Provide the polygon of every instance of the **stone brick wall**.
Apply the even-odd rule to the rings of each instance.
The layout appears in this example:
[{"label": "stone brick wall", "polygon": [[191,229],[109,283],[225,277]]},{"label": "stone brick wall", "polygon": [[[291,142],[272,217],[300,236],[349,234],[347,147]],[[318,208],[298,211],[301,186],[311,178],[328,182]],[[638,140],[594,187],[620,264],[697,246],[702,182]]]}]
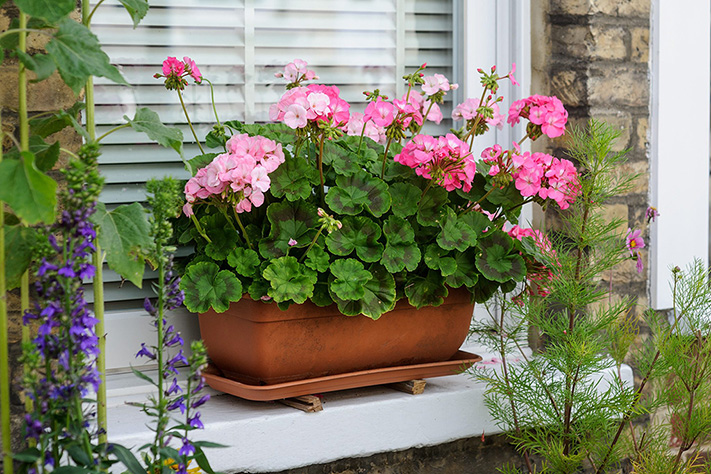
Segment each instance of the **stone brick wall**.
[{"label": "stone brick wall", "polygon": [[[19,392],[19,384],[22,374],[22,367],[19,362],[21,355],[21,331],[22,325],[20,295],[19,288],[7,293],[9,324],[9,349],[12,383],[11,390],[13,437],[13,449],[17,450],[24,441],[22,430],[23,401]],[[45,81],[28,84],[28,111],[30,116],[45,112],[69,108],[78,100],[73,93],[63,82],[57,72]],[[18,59],[6,56],[0,67],[0,107],[2,107],[2,130],[19,140],[18,112]],[[76,152],[81,144],[81,137],[69,128],[46,138],[48,144],[59,140],[61,147]],[[18,17],[18,11],[13,4],[5,4],[0,10],[0,32],[9,29],[11,19]],[[30,32],[27,38],[28,53],[42,52],[48,40],[48,36]],[[55,180],[59,180],[60,176],[58,171],[66,162],[68,155],[63,152],[54,170],[49,173]],[[5,136],[2,141],[3,150],[7,151],[14,143],[10,137]],[[28,81],[35,76],[28,70]]]},{"label": "stone brick wall", "polygon": [[[532,0],[532,47],[532,74],[533,90],[542,90],[561,99],[569,112],[571,125],[583,125],[590,117],[607,122],[621,132],[615,151],[628,149],[627,162],[619,173],[640,175],[631,192],[610,201],[606,208],[607,216],[624,219],[626,224],[620,231],[625,232],[627,227],[642,228],[647,242],[649,235],[644,217],[648,205],[649,161],[648,138],[650,108],[649,53],[650,14],[651,0]],[[627,261],[611,275],[602,276],[606,287],[612,277],[612,289],[617,295],[637,298],[637,316],[648,306],[648,253],[643,249],[642,256],[645,268],[641,274],[637,272],[633,261]],[[551,152],[558,156],[564,156],[565,137],[536,143],[539,150]]]}]

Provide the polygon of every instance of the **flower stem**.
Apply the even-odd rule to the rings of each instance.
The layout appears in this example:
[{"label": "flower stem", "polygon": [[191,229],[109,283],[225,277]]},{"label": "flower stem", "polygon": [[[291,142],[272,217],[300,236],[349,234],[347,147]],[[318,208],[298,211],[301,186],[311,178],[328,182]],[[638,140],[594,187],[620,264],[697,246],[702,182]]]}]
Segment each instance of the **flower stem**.
[{"label": "flower stem", "polygon": [[[96,141],[99,142],[107,136],[121,129],[125,128],[130,127],[130,124],[126,123],[115,127],[109,130],[98,138]],[[89,108],[88,103],[89,105],[89,96],[88,92],[86,96],[87,98],[87,130],[91,127],[91,131],[88,130],[91,137],[94,137],[95,133],[93,130],[94,126],[93,122],[89,122],[89,111],[88,113]],[[87,81],[87,92],[89,89],[89,81]],[[92,94],[92,101],[93,99],[93,92]],[[92,113],[93,116],[93,110]]]},{"label": "flower stem", "polygon": [[247,234],[247,232],[241,221],[238,214],[234,208],[233,207],[234,214],[237,222],[239,226],[246,243],[250,249],[254,249]]},{"label": "flower stem", "polygon": [[302,262],[304,261],[307,255],[316,242],[325,227],[324,223],[319,229],[317,233],[308,247],[302,256],[300,260]]},{"label": "flower stem", "polygon": [[323,171],[323,151],[324,145],[325,135],[326,134],[322,133],[320,139],[319,147],[318,164],[321,188],[321,197],[322,205],[325,201],[325,185]]},{"label": "flower stem", "polygon": [[205,154],[205,152],[201,145],[200,141],[198,138],[188,114],[180,89],[177,89],[177,91],[181,104],[183,111],[188,123],[190,129],[202,154]]},{"label": "flower stem", "polygon": [[364,134],[366,126],[366,124],[365,119],[363,125],[362,130],[360,136],[357,152],[359,155],[363,141]]},{"label": "flower stem", "polygon": [[[8,340],[8,328],[5,271],[5,245],[4,222],[4,202],[0,201],[0,414],[2,442],[3,466],[4,472],[11,473],[13,468],[12,463],[11,431],[10,420],[10,380]],[[2,162],[2,147],[0,147],[0,162]],[[0,110],[0,128],[1,126],[1,108]]]},{"label": "flower stem", "polygon": [[156,472],[161,472],[164,462],[162,450],[164,446],[164,440],[166,428],[167,415],[167,411],[164,386],[165,382],[164,373],[163,347],[164,343],[164,282],[165,272],[162,245],[160,242],[156,242],[156,255],[158,258],[158,280],[157,319],[156,323],[157,329],[157,343],[156,354],[158,367],[157,384],[157,407],[158,411],[155,442],[153,448],[158,450],[154,455],[154,463],[157,458],[159,470]]},{"label": "flower stem", "polygon": [[389,149],[392,142],[392,138],[389,137],[384,151],[382,166],[381,174],[380,178],[383,180],[386,167],[387,160],[388,154]]},{"label": "flower stem", "polygon": [[222,126],[221,125],[216,108],[214,94],[214,88],[212,82],[205,78],[202,79],[206,81],[207,81],[210,86],[211,92],[211,101],[214,114],[216,121],[218,126]]}]

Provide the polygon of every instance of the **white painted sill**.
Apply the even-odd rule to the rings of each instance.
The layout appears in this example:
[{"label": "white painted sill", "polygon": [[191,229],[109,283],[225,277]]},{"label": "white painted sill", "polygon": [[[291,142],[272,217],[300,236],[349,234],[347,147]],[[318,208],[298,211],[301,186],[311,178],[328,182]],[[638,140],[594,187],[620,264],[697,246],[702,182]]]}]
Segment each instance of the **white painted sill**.
[{"label": "white painted sill", "polygon": [[[384,452],[436,445],[460,439],[496,433],[500,431],[491,419],[483,402],[484,386],[466,374],[428,379],[424,394],[410,395],[382,387],[370,387],[323,394],[323,412],[305,413],[276,402],[253,402],[213,392],[213,398],[200,409],[206,430],[194,431],[194,438],[217,442],[230,446],[222,449],[209,449],[207,454],[214,469],[225,472],[273,472],[354,457],[362,457]],[[123,401],[141,401],[149,391],[148,387],[137,387],[134,375],[111,375],[109,382],[109,440],[130,447],[140,446],[153,438],[145,424],[147,420],[138,408],[126,405]],[[623,365],[623,378],[629,384],[633,381],[631,368]],[[477,352],[477,348],[465,345],[462,349]],[[494,356],[480,352],[486,362]]]}]

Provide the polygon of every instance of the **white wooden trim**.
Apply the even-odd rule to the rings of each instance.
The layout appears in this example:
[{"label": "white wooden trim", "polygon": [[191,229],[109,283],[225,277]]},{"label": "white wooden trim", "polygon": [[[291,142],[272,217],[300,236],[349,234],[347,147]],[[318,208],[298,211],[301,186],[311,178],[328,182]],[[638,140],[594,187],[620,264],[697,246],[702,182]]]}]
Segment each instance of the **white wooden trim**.
[{"label": "white wooden trim", "polygon": [[654,309],[666,309],[672,306],[669,268],[675,266],[684,267],[696,257],[708,262],[709,227],[709,99],[711,95],[709,66],[711,62],[710,47],[711,13],[707,2],[683,2],[683,8],[673,2],[653,0],[651,47],[652,84],[651,119],[651,202],[661,214],[656,223],[651,225],[650,268],[651,304]]}]

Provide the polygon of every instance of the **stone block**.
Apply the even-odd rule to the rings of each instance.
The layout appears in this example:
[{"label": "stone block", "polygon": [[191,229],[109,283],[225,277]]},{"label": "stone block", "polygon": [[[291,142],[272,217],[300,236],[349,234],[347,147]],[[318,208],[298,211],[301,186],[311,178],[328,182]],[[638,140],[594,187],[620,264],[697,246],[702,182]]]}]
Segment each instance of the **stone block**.
[{"label": "stone block", "polygon": [[635,175],[638,177],[633,182],[630,190],[630,194],[647,194],[649,189],[649,163],[645,160],[640,161],[628,162],[617,167],[616,174],[620,177],[627,177]]},{"label": "stone block", "polygon": [[646,152],[648,148],[649,142],[649,122],[648,117],[641,117],[637,119],[636,134],[636,143],[634,144],[638,150]]},{"label": "stone block", "polygon": [[631,60],[636,62],[645,63],[649,62],[649,28],[633,28],[630,33]]},{"label": "stone block", "polygon": [[620,133],[619,137],[612,143],[612,151],[619,152],[629,147],[633,127],[631,115],[623,112],[620,112],[614,115],[611,115],[604,110],[594,109],[590,112],[591,117],[608,124]]},{"label": "stone block", "polygon": [[600,14],[613,16],[632,17],[649,17],[651,9],[651,0],[551,0],[551,11],[556,14],[577,15],[587,15]]},{"label": "stone block", "polygon": [[616,106],[649,107],[649,83],[647,75],[632,69],[624,67],[592,70],[587,82],[588,98],[591,106],[614,108]]},{"label": "stone block", "polygon": [[[56,71],[54,74],[44,81],[37,83],[28,83],[28,111],[34,112],[63,109],[70,107],[75,103],[76,98],[72,91],[62,80]],[[18,67],[16,66],[4,66],[0,71],[0,105],[16,110],[18,106],[18,96],[17,85]],[[36,76],[29,70],[27,76],[29,81]]]},{"label": "stone block", "polygon": [[627,55],[627,48],[625,41],[627,33],[623,28],[600,25],[567,25],[561,26],[557,25],[552,27],[551,33],[553,42],[553,53],[578,59],[607,60],[623,60]]},{"label": "stone block", "polygon": [[551,94],[557,96],[567,106],[581,106],[586,104],[586,83],[575,71],[564,70],[552,73],[550,80],[550,86]]},{"label": "stone block", "polygon": [[621,221],[617,228],[618,232],[624,234],[629,226],[628,218],[629,212],[629,207],[625,204],[609,204],[603,206],[602,215],[603,220],[607,223],[610,223],[615,220]]}]

